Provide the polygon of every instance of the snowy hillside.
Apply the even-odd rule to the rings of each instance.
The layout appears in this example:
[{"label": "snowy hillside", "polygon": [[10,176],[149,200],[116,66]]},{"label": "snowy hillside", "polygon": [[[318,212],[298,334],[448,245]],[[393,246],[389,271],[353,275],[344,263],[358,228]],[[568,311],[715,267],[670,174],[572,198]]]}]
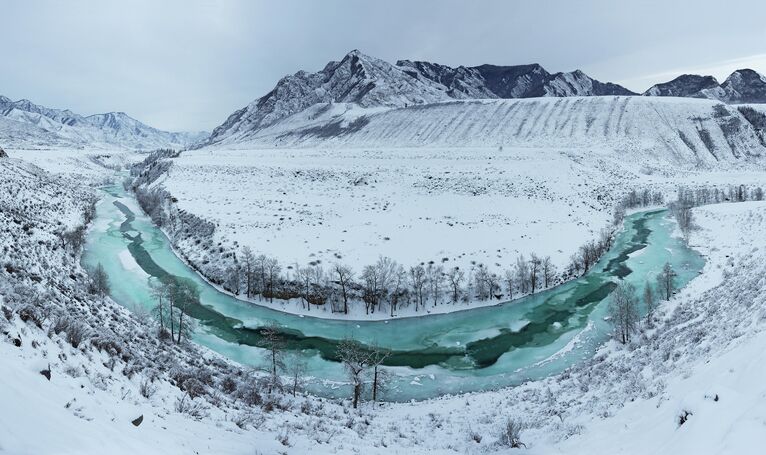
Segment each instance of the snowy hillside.
[{"label": "snowy hillside", "polygon": [[753,125],[736,107],[724,105],[714,101],[678,98],[642,97],[574,97],[570,98],[542,98],[522,100],[482,100],[456,101],[386,110],[366,110],[353,105],[337,104],[316,105],[277,124],[256,132],[246,131],[229,137],[216,146],[237,148],[284,146],[360,147],[469,146],[498,147],[503,146],[580,148],[604,150],[631,160],[653,159],[685,165],[700,165],[756,159],[765,151],[757,132],[763,128],[760,124]]},{"label": "snowy hillside", "polygon": [[0,143],[9,148],[48,148],[53,147],[142,149],[147,150],[166,147],[182,148],[201,141],[208,135],[204,132],[192,133],[178,133],[162,131],[144,124],[122,112],[113,112],[88,116],[83,116],[67,110],[53,109],[38,105],[26,100],[13,101],[6,97],[0,96]]},{"label": "snowy hillside", "polygon": [[510,453],[503,433],[509,418],[522,424],[519,436],[529,454],[565,453],[569,454],[616,453],[747,454],[766,443],[763,427],[766,422],[763,382],[766,341],[764,287],[766,208],[763,202],[727,203],[694,209],[700,229],[692,236],[692,244],[707,256],[703,274],[657,310],[653,329],[642,324],[642,334],[625,347],[611,341],[592,358],[561,374],[515,387],[411,403],[363,404],[361,410],[351,410],[348,400],[324,400],[302,394],[268,393],[255,374],[192,344],[174,345],[157,339],[152,321],[86,291],[87,277],[77,262],[79,254],[69,246],[60,248],[56,231],[81,224],[92,194],[71,180],[56,178],[18,160],[0,159],[0,190],[15,197],[1,199],[2,251],[9,252],[0,271],[0,354],[3,370],[0,380],[0,401],[14,411],[0,414],[0,452],[16,455],[76,453],[250,454],[254,453],[385,454]]},{"label": "snowy hillside", "polygon": [[403,107],[426,104],[453,99],[480,98],[523,98],[547,96],[633,95],[630,91],[615,84],[598,82],[579,71],[551,74],[539,65],[498,66],[488,65],[455,68],[426,62],[399,61],[394,65],[354,50],[348,54],[339,62],[331,62],[322,70],[316,73],[300,72],[282,79],[272,91],[232,114],[224,123],[215,129],[208,143],[217,143],[233,136],[247,135],[274,124],[287,117],[317,104],[338,103],[353,103],[361,107]]}]

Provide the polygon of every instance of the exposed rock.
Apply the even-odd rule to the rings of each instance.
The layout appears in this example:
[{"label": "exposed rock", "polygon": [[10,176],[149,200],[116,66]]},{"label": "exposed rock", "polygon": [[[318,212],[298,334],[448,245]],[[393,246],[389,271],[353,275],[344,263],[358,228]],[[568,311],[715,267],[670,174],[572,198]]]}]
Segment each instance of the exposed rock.
[{"label": "exposed rock", "polygon": [[51,380],[51,373],[50,366],[48,366],[48,368],[41,370],[40,373],[42,375],[49,381]]},{"label": "exposed rock", "polygon": [[131,421],[132,424],[137,427],[142,423],[144,418],[143,415],[140,415],[139,417]]}]

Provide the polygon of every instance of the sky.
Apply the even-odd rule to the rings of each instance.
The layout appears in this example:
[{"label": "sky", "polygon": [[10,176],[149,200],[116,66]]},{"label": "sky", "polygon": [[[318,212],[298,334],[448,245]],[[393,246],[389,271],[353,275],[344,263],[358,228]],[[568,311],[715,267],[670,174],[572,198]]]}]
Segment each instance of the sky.
[{"label": "sky", "polygon": [[301,70],[316,71],[354,49],[391,62],[401,59],[427,60],[453,66],[489,63],[501,65],[539,63],[552,72],[580,69],[598,80],[618,83],[640,93],[656,82],[663,82],[684,73],[712,74],[722,82],[733,70],[747,67],[766,74],[766,2],[759,0],[672,0],[508,1],[406,0],[365,1],[359,0],[162,0],[67,0],[0,0],[2,27],[0,42],[0,94],[16,99],[25,98],[48,107],[67,108],[84,115],[120,110],[156,128],[174,131],[212,130],[233,112],[270,91],[281,77]]}]

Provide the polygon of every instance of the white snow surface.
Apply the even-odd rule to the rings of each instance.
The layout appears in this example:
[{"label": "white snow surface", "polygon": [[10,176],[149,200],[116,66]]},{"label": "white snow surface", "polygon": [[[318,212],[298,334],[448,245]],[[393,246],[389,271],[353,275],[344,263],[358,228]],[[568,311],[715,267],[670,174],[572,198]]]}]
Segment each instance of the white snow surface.
[{"label": "white snow surface", "polygon": [[[629,346],[608,343],[594,358],[555,377],[507,389],[403,404],[385,404],[373,409],[368,402],[356,413],[341,403],[308,397],[282,398],[278,407],[268,413],[260,407],[249,408],[216,392],[220,358],[200,347],[189,355],[173,349],[171,359],[179,368],[213,368],[213,383],[208,394],[195,400],[207,409],[197,420],[176,411],[175,404],[183,393],[160,371],[152,398],[143,398],[139,389],[150,370],[128,373],[128,364],[86,344],[77,349],[49,330],[50,320],[40,329],[16,316],[18,286],[36,287],[29,274],[0,269],[0,305],[14,308],[10,321],[0,313],[0,404],[0,453],[19,455],[129,453],[185,454],[190,453],[248,454],[257,453],[509,453],[497,440],[506,418],[513,417],[526,422],[520,437],[530,454],[620,453],[739,454],[759,453],[766,440],[766,387],[761,379],[766,375],[766,236],[766,202],[718,204],[694,209],[699,230],[692,235],[692,245],[707,257],[703,274],[658,310],[658,328],[647,331]],[[54,259],[48,268],[31,271],[58,285],[50,304],[81,292],[71,285],[69,256],[38,248],[52,238],[53,218],[74,218],[83,195],[72,188],[73,182],[51,179],[32,167],[11,159],[0,162],[1,184],[17,192],[14,199],[3,199],[4,208],[34,224],[31,239],[10,216],[0,217],[3,228],[14,236],[14,263],[27,266],[47,253]],[[100,330],[113,330],[135,360],[153,352],[155,342],[147,337],[143,323],[110,300],[98,301],[80,294],[81,301],[67,301],[71,312],[78,308],[93,316],[81,320]],[[145,421],[137,428],[129,422],[141,414]],[[682,426],[677,419],[685,410],[691,414]],[[38,372],[51,366],[51,382]],[[31,203],[37,208],[32,212],[18,211]],[[233,422],[249,415],[240,428]],[[19,348],[10,341],[22,340]]]},{"label": "white snow surface", "polygon": [[398,108],[375,108],[371,110],[352,104],[316,104],[269,127],[233,133],[215,145],[216,149],[235,148],[243,149],[280,147],[333,148],[460,147],[521,147],[574,149],[609,153],[622,160],[634,162],[655,161],[686,166],[716,166],[722,162],[759,161],[766,151],[753,127],[734,106],[728,106],[712,100],[664,97],[597,96],[586,97],[474,100],[459,100]]}]

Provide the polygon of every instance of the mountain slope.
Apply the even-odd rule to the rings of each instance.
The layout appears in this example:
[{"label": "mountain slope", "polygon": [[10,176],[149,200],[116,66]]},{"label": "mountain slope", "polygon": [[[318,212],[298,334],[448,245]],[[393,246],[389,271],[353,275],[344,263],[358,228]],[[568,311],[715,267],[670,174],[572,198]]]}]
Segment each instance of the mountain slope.
[{"label": "mountain slope", "polygon": [[341,147],[491,147],[506,146],[600,150],[624,155],[631,160],[655,156],[663,160],[689,164],[728,162],[758,157],[766,152],[759,138],[759,125],[754,125],[737,109],[711,100],[651,97],[609,97],[540,98],[519,100],[465,100],[394,109],[364,109],[352,104],[317,105],[272,126],[243,137],[233,136],[218,145],[240,148],[253,147],[312,147],[316,146]]},{"label": "mountain slope", "polygon": [[425,62],[402,60],[397,62],[397,66],[402,67],[411,77],[422,80],[427,79],[445,86],[451,98],[525,98],[547,96],[561,97],[566,96],[632,95],[634,93],[616,84],[605,83],[592,79],[580,70],[566,73],[550,73],[538,64],[507,66],[483,65],[475,67],[460,67],[456,68]]},{"label": "mountain slope", "polygon": [[318,103],[343,102],[355,103],[364,107],[382,106],[401,107],[414,104],[425,104],[450,99],[447,95],[429,81],[421,81],[407,77],[402,70],[381,60],[367,56],[354,49],[339,62],[329,62],[324,69],[316,73],[299,72],[291,76],[287,76],[280,80],[272,91],[242,109],[235,112],[221,125],[213,130],[211,141],[217,141],[237,133],[246,132],[270,126],[282,119]]},{"label": "mountain slope", "polygon": [[35,104],[28,100],[13,101],[6,97],[0,95],[0,142],[9,147],[22,148],[29,147],[33,148],[59,146],[80,148],[89,147],[144,149],[152,149],[166,147],[185,147],[200,141],[206,137],[207,133],[178,133],[162,131],[146,125],[122,112],[114,112],[89,116],[83,116],[68,110],[53,109]]},{"label": "mountain slope", "polygon": [[352,103],[362,107],[403,107],[429,104],[456,99],[479,99],[612,95],[633,95],[630,91],[618,85],[596,81],[578,70],[570,73],[549,73],[538,64],[511,66],[482,65],[475,67],[453,67],[426,62],[399,61],[395,66],[355,50],[348,54],[339,62],[331,62],[322,70],[316,73],[299,72],[281,79],[272,91],[232,114],[223,124],[214,129],[208,143],[217,143],[232,137],[248,137],[260,130],[271,126],[294,114],[321,103]]}]

